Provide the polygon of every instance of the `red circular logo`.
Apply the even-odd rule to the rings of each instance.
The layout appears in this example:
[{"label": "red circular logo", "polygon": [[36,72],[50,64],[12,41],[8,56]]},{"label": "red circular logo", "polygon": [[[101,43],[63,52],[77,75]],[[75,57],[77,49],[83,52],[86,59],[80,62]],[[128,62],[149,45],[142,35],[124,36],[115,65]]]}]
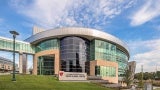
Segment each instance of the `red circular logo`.
[{"label": "red circular logo", "polygon": [[63,76],[63,72],[58,73],[61,75],[59,76]]}]

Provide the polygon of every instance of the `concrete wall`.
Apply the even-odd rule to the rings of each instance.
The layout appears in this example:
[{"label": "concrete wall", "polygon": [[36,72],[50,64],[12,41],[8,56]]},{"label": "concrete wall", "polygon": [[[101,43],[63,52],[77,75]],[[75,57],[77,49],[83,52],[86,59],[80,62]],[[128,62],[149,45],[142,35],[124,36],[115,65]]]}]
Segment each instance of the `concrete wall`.
[{"label": "concrete wall", "polygon": [[56,50],[51,49],[53,50],[47,50],[39,52],[34,55],[33,66],[33,74],[36,75],[37,75],[37,61],[39,56],[53,55],[54,55],[55,59],[54,64],[54,68],[53,68],[55,72],[54,74],[58,74],[58,73],[60,69],[60,61],[59,54],[59,50],[54,49]]}]

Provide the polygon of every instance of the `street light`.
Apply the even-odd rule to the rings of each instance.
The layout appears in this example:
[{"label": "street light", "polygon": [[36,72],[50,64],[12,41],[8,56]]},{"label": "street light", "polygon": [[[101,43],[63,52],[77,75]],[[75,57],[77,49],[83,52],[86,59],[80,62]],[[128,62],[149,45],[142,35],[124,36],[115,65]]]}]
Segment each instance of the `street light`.
[{"label": "street light", "polygon": [[9,31],[13,36],[13,72],[12,81],[16,81],[15,74],[15,41],[16,35],[19,35],[19,33],[15,31]]}]

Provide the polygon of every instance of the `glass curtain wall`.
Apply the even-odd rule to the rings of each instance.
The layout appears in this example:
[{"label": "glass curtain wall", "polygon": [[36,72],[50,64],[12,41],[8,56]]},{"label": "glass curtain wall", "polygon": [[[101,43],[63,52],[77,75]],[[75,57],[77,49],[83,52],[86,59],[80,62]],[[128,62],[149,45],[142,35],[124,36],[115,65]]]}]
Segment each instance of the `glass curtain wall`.
[{"label": "glass curtain wall", "polygon": [[51,40],[47,40],[40,43],[36,45],[36,53],[41,51],[53,49],[59,49],[59,40],[57,39],[49,39]]},{"label": "glass curtain wall", "polygon": [[98,76],[104,76],[102,77],[106,76],[111,77],[116,77],[116,67],[104,66],[95,66],[95,75]]},{"label": "glass curtain wall", "polygon": [[61,69],[62,71],[71,72],[89,72],[89,64],[88,66],[89,62],[89,41],[80,37],[70,36],[72,37],[66,37],[61,39],[60,44],[60,48],[61,64]]},{"label": "glass curtain wall", "polygon": [[[16,42],[15,45],[15,49],[16,51],[20,51],[28,53],[35,53],[34,50],[34,46],[31,46],[31,44],[23,42]],[[3,49],[13,50],[13,41],[7,40],[2,40],[1,38],[0,43],[0,48]]]},{"label": "glass curtain wall", "polygon": [[94,40],[92,41],[91,42],[91,52],[90,50],[91,54],[91,60],[101,60],[114,61],[115,63],[116,59],[116,46],[113,44],[109,43],[105,41],[99,40]]},{"label": "glass curtain wall", "polygon": [[119,77],[123,77],[124,75],[124,70],[126,69],[128,62],[128,58],[126,54],[121,50],[117,48],[116,53],[117,51],[117,58],[116,59],[118,63],[118,70],[119,74],[118,72]]},{"label": "glass curtain wall", "polygon": [[54,73],[54,57],[46,56],[40,56],[38,59],[37,65],[38,67],[37,66],[38,70],[38,75],[53,75]]},{"label": "glass curtain wall", "polygon": [[128,56],[121,50],[113,44],[106,41],[100,40],[92,40],[90,44],[90,60],[103,60],[117,62],[118,64],[118,73],[119,77],[123,77],[124,73],[124,71],[128,63]]}]

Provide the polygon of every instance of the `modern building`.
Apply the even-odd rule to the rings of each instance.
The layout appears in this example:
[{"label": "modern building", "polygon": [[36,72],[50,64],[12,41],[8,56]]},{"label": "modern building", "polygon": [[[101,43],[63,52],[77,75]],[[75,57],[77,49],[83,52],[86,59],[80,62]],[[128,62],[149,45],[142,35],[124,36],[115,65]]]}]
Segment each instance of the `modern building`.
[{"label": "modern building", "polygon": [[[20,73],[25,73],[25,71],[23,71],[27,68],[22,66],[24,65],[23,61],[27,60],[26,55],[30,54],[34,56],[33,63],[33,74],[36,75],[58,75],[59,71],[72,72],[84,72],[91,76],[101,76],[102,78],[103,79],[113,83],[118,83],[118,78],[123,77],[124,70],[128,64],[129,57],[129,51],[125,43],[123,42],[119,39],[107,33],[98,30],[86,28],[73,27],[69,27],[56,29],[45,30],[37,27],[33,27],[33,35],[28,38],[24,41],[16,41],[16,49],[17,53],[20,53],[20,57],[19,61],[20,65]],[[0,41],[0,49],[2,50],[6,50],[11,51],[12,49],[11,42],[12,44],[12,39],[2,38],[1,36]]]},{"label": "modern building", "polygon": [[[1,57],[0,58],[0,73],[11,73],[13,70],[13,62],[11,60]],[[18,71],[18,64],[14,65],[16,66],[16,71]]]},{"label": "modern building", "polygon": [[131,78],[134,79],[134,77],[136,66],[136,62],[134,61],[130,61],[129,63],[128,61],[128,65],[130,72],[131,70]]}]

